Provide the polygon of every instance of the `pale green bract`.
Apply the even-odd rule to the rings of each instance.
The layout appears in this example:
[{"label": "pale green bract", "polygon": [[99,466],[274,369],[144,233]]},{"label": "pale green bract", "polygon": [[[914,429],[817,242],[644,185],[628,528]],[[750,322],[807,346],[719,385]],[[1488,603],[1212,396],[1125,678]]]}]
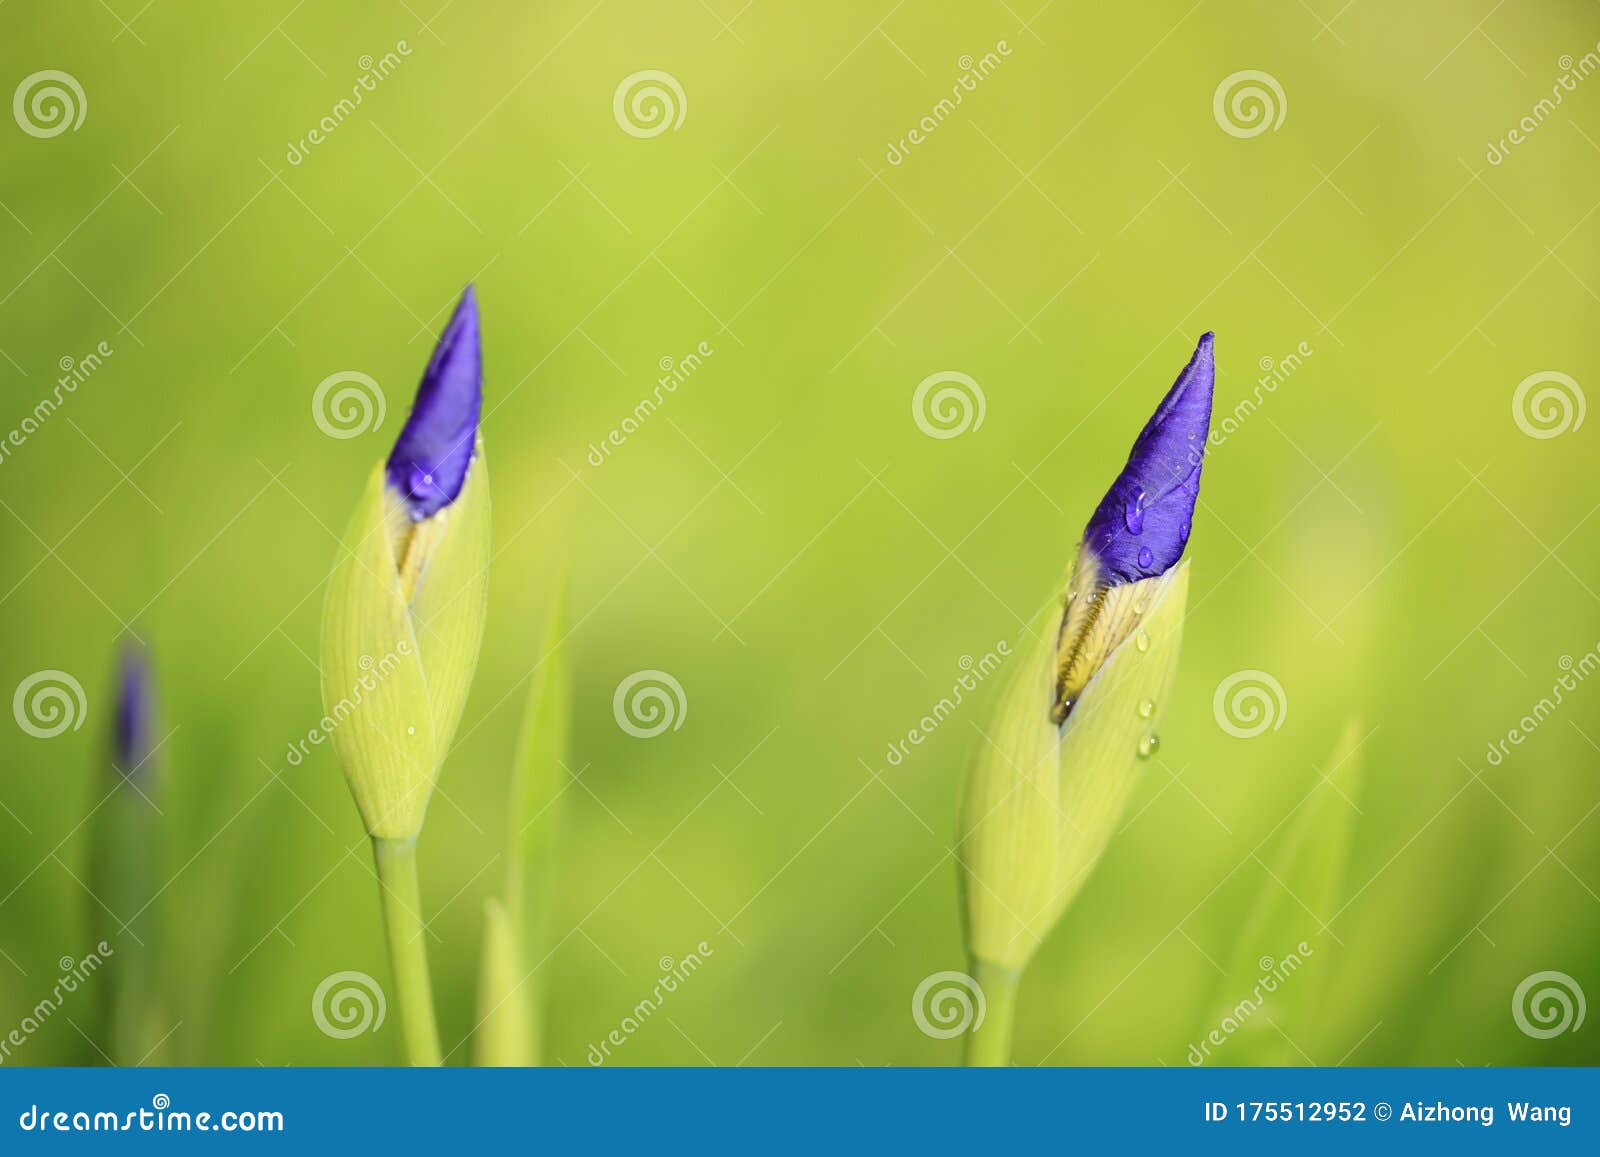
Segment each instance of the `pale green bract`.
[{"label": "pale green bract", "polygon": [[[489,560],[489,485],[481,442],[458,500],[429,519],[412,525],[400,498],[386,485],[383,465],[373,471],[344,539],[324,603],[321,654],[324,731],[332,740],[368,833],[377,838],[412,839],[419,834],[441,763],[458,726],[476,664],[484,628]],[[420,556],[409,560],[417,578],[408,598],[398,551],[412,534]]]},{"label": "pale green bract", "polygon": [[979,963],[1020,974],[1084,882],[1117,829],[1156,733],[1176,670],[1188,588],[1187,560],[1164,574],[1119,588],[1137,613],[1138,624],[1104,659],[1059,731],[1050,719],[1061,608],[1053,604],[999,703],[968,777],[960,824],[962,879],[969,955]]}]

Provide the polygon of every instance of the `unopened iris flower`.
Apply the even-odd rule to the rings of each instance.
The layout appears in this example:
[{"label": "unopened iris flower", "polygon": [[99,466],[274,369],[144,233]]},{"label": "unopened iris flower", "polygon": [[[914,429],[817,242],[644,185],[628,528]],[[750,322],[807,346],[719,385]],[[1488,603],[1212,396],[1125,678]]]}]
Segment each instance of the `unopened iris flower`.
[{"label": "unopened iris flower", "polygon": [[481,434],[482,370],[477,302],[470,286],[463,294],[423,374],[411,412],[387,460],[374,465],[329,582],[322,625],[322,688],[325,714],[319,727],[336,749],[366,829],[373,838],[407,1055],[414,1064],[437,1064],[440,1058],[422,933],[415,847],[441,764],[455,734],[477,663],[484,625],[489,555],[489,487]]},{"label": "unopened iris flower", "polygon": [[165,827],[158,801],[162,793],[156,751],[154,682],[147,652],[132,644],[123,649],[118,664],[108,777],[97,786],[91,826],[90,893],[96,898],[89,914],[102,955],[116,954],[101,993],[100,1025],[95,1056],[121,1066],[161,1062],[160,1048],[171,1033],[161,992],[163,939],[159,900],[162,890]]},{"label": "unopened iris flower", "polygon": [[1099,859],[1120,822],[1140,765],[1159,746],[1158,725],[1175,673],[1187,594],[1188,564],[1182,557],[1191,532],[1212,405],[1214,374],[1213,335],[1208,332],[1138,437],[1125,465],[1087,522],[1060,604],[1053,604],[1002,698],[968,778],[961,819],[962,880],[967,939],[974,977],[986,996],[986,1015],[969,1036],[968,1063],[993,1064],[1007,1062],[1019,976]]}]

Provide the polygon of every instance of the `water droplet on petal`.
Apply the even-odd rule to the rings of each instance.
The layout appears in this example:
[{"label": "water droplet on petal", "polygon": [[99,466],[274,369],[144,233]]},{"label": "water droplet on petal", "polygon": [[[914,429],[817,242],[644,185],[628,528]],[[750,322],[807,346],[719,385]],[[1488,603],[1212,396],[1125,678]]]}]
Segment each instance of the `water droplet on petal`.
[{"label": "water droplet on petal", "polygon": [[1138,715],[1142,718],[1148,719],[1152,717],[1154,710],[1154,704],[1152,700],[1148,699],[1144,699],[1138,706]]},{"label": "water droplet on petal", "polygon": [[1142,533],[1144,522],[1144,510],[1143,505],[1145,497],[1144,491],[1140,491],[1138,495],[1127,502],[1124,509],[1124,519],[1127,530],[1131,533],[1137,535]]},{"label": "water droplet on petal", "polygon": [[1140,740],[1137,751],[1139,758],[1148,759],[1159,750],[1160,742],[1158,734],[1151,732]]},{"label": "water droplet on petal", "polygon": [[1140,549],[1137,558],[1138,564],[1141,569],[1151,569],[1154,559],[1152,551],[1147,546]]},{"label": "water droplet on petal", "polygon": [[415,726],[408,726],[407,731],[407,735],[415,735]]},{"label": "water droplet on petal", "polygon": [[1148,651],[1149,647],[1149,638],[1147,632],[1141,629],[1135,634],[1135,644],[1138,651],[1142,653]]}]

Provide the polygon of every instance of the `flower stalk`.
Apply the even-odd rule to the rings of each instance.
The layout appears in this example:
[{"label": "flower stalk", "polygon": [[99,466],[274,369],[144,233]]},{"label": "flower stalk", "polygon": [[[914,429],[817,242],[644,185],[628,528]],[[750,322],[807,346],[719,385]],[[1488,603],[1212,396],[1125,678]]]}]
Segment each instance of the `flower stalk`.
[{"label": "flower stalk", "polygon": [[967,1034],[965,1064],[970,1067],[995,1067],[1010,1064],[1018,989],[1022,970],[1009,968],[974,957],[971,963],[971,972],[985,998],[985,1011],[981,1021],[976,1020]]},{"label": "flower stalk", "polygon": [[381,893],[384,922],[394,976],[397,1003],[408,1063],[418,1066],[438,1066],[442,1060],[425,946],[426,931],[421,916],[421,902],[415,839],[375,838],[373,842]]}]

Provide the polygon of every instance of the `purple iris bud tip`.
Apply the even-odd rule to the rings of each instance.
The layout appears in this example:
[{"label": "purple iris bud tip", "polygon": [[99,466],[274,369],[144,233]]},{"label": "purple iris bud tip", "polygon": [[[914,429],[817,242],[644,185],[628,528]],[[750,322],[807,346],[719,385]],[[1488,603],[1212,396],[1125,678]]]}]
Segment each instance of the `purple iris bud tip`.
[{"label": "purple iris bud tip", "polygon": [[1162,574],[1179,562],[1188,539],[1199,489],[1202,462],[1209,429],[1214,383],[1213,332],[1202,334],[1193,355],[1140,434],[1126,464],[1088,522],[1083,543],[1099,562],[1101,582],[1114,586]]},{"label": "purple iris bud tip", "polygon": [[142,647],[131,645],[123,648],[119,667],[114,742],[116,766],[124,777],[142,778],[147,775],[149,761],[152,754],[154,701],[151,671],[148,656]]},{"label": "purple iris bud tip", "polygon": [[410,414],[386,463],[388,483],[403,497],[414,522],[429,518],[455,501],[461,494],[473,456],[482,403],[482,365],[478,308],[472,285],[467,286],[438,342],[422,378]]}]

